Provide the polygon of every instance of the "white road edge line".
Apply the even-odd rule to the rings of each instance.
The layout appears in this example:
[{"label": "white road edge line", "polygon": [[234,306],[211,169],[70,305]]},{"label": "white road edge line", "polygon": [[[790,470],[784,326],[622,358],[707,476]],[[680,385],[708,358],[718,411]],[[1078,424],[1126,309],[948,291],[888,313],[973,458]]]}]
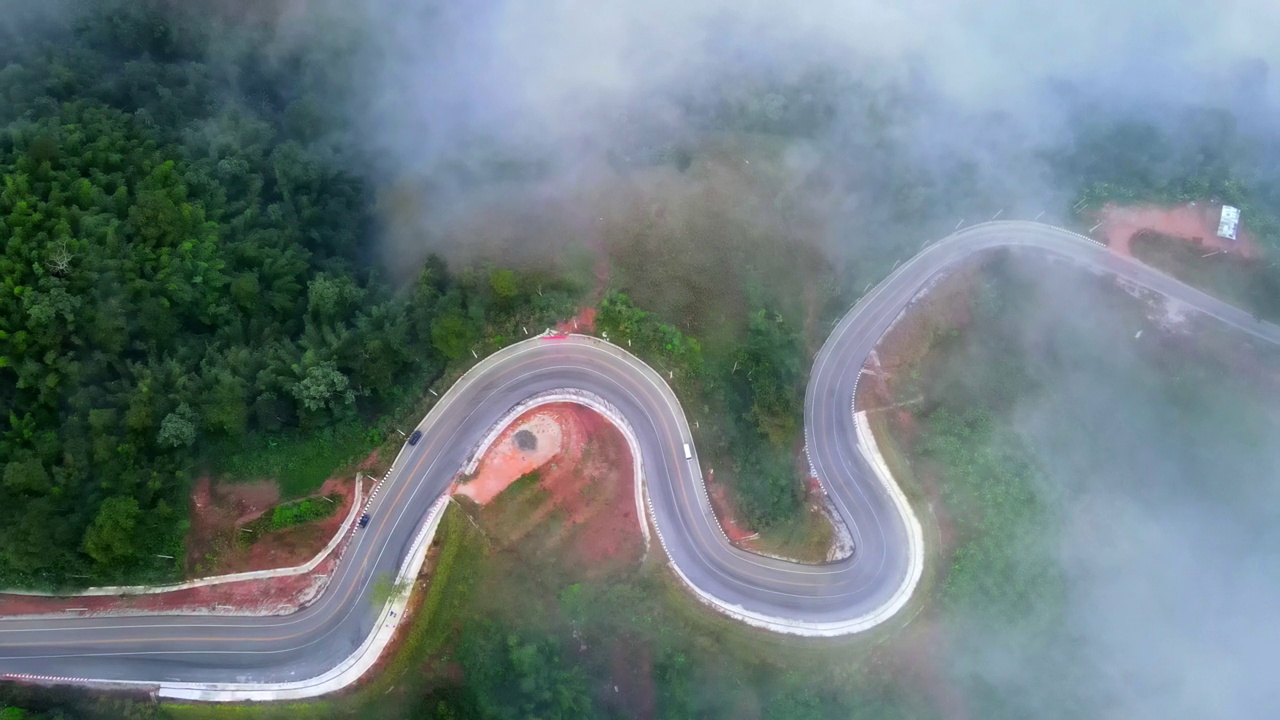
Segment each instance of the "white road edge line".
[{"label": "white road edge line", "polygon": [[[634,461],[634,478],[638,517],[647,540],[650,520],[674,572],[702,603],[747,624],[781,633],[821,637],[851,634],[867,630],[893,617],[906,605],[923,575],[924,543],[920,521],[883,459],[864,412],[856,410],[858,372],[850,405],[859,450],[905,524],[907,544],[906,573],[892,595],[877,607],[856,618],[829,622],[807,621],[768,616],[727,602],[696,586],[672,559],[657,519],[645,479],[639,445],[628,421],[610,404],[592,393],[575,390],[552,390],[521,402],[493,427],[470,457],[467,467],[474,468],[474,463],[518,414],[550,402],[571,402],[592,408],[614,424],[627,439]],[[58,682],[92,682],[120,686],[159,687],[160,697],[210,701],[254,701],[299,699],[318,696],[348,686],[374,665],[400,622],[408,597],[396,597],[385,604],[375,631],[370,633],[357,651],[336,667],[310,680],[272,684],[93,681],[85,678],[15,675],[3,677]],[[979,223],[952,234],[894,268],[869,296],[865,294],[843,318],[832,336],[847,328],[895,279],[925,257],[947,246],[946,240],[987,230],[994,226],[1062,232],[1101,248],[1106,246],[1086,236],[1049,225],[1021,222]],[[611,343],[587,336],[572,336],[574,340],[609,351],[636,369],[670,407],[682,436],[689,437],[688,423],[678,397],[650,367]],[[418,574],[450,496],[444,495],[431,506],[397,576],[398,582]],[[1201,311],[1257,337],[1276,343],[1277,328],[1268,324],[1253,326],[1238,318],[1226,317],[1241,312],[1206,294],[1184,286],[1183,291],[1201,299]],[[538,338],[531,338],[486,357],[463,374],[418,426],[422,426],[446,409],[457,397],[456,391],[483,373],[484,368],[522,353],[511,348],[534,343]],[[689,467],[699,482],[698,498],[706,516],[709,502],[695,451]],[[1155,289],[1142,280],[1142,276],[1170,278],[1143,266],[1133,282]],[[809,399],[806,394],[805,453],[811,453]],[[409,448],[405,444],[392,467],[396,468]],[[813,373],[817,374],[829,358],[823,358]],[[817,474],[813,457],[809,456],[810,469]],[[1135,262],[1122,258],[1118,261],[1136,266]]]}]

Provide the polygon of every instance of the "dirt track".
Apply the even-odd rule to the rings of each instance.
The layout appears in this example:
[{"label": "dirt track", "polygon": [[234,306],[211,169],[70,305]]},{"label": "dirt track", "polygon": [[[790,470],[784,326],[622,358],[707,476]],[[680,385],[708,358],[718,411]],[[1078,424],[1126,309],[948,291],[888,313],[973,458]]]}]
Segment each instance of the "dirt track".
[{"label": "dirt track", "polygon": [[1195,203],[1186,205],[1166,206],[1147,205],[1131,206],[1105,205],[1099,214],[1100,230],[1112,250],[1123,255],[1132,256],[1130,244],[1134,237],[1143,233],[1149,233],[1181,239],[1205,248],[1206,252],[1222,251],[1250,258],[1261,257],[1256,241],[1245,225],[1247,218],[1243,219],[1238,234],[1238,239],[1234,241],[1218,237],[1216,233],[1221,208],[1220,204]]}]

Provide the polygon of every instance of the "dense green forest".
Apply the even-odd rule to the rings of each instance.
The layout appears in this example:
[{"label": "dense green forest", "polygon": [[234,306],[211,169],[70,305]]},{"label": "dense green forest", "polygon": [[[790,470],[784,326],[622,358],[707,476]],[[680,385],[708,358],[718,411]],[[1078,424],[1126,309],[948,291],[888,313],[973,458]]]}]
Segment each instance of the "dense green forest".
[{"label": "dense green forest", "polygon": [[[294,441],[299,436],[361,438],[368,421],[407,399],[489,335],[485,327],[504,317],[563,308],[573,289],[539,277],[536,296],[529,276],[490,268],[456,272],[432,260],[412,288],[392,290],[366,256],[379,229],[371,213],[374,192],[344,149],[342,120],[324,110],[327,96],[302,57],[267,53],[267,29],[154,2],[111,1],[58,16],[44,32],[13,36],[0,50],[0,152],[4,181],[0,197],[3,284],[0,300],[0,504],[0,585],[44,586],[175,577],[179,567],[159,556],[181,556],[187,486],[205,458],[223,458],[240,471],[260,468],[244,449],[275,448],[332,463]],[[699,359],[674,383],[691,398],[700,443],[731,459],[739,506],[752,524],[763,529],[796,515],[800,494],[793,463],[805,371],[800,338],[765,297],[754,301],[732,344],[690,345]],[[1077,137],[1047,158],[1063,187],[1082,188],[1086,199],[1169,199],[1213,195],[1245,205],[1251,227],[1270,238],[1270,217],[1258,208],[1277,194],[1267,174],[1238,174],[1244,141],[1228,117],[1200,111],[1173,129],[1149,122],[1077,124]],[[778,88],[758,87],[764,106],[731,94],[689,109],[710,129],[821,137],[831,129],[832,108],[796,100],[845,87],[821,73]],[[867,246],[847,275],[861,283],[912,251],[916,235],[933,236],[932,220],[955,211],[953,202],[898,193],[889,182],[885,199],[896,215],[916,217],[907,242]],[[876,176],[911,178],[916,171],[894,154],[874,153]],[[1260,301],[1275,303],[1278,275],[1263,272],[1251,288]],[[683,170],[693,160],[694,147],[672,161]],[[880,137],[879,125],[864,119],[866,138]],[[644,320],[678,333],[667,317]],[[663,342],[652,349],[666,354],[682,348]]]},{"label": "dense green forest", "polygon": [[381,412],[438,375],[450,360],[463,357],[495,318],[562,307],[570,291],[550,281],[532,293],[531,279],[507,270],[473,270],[456,274],[434,259],[411,288],[393,291],[361,257],[371,234],[369,188],[340,162],[315,99],[296,87],[289,62],[263,60],[248,28],[221,27],[195,14],[155,10],[156,3],[106,2],[68,20],[60,33],[3,49],[8,64],[0,74],[0,244],[0,405],[5,411],[0,439],[0,586],[46,586],[174,577],[178,564],[156,556],[181,556],[188,487],[202,453],[264,435],[317,430]]},{"label": "dense green forest", "polygon": [[[927,608],[892,639],[860,644],[790,643],[709,618],[651,564],[600,577],[576,567],[571,558],[529,547],[529,538],[504,548],[501,520],[454,509],[443,519],[439,558],[402,651],[359,693],[295,705],[171,706],[100,700],[83,691],[0,686],[0,702],[38,709],[48,717],[89,717],[264,718],[412,717],[417,718],[630,717],[640,712],[610,705],[618,675],[651,683],[653,703],[643,716],[665,718],[937,718],[964,711],[982,718],[1095,717],[1113,705],[1115,694],[1090,695],[1099,686],[1127,695],[1131,686],[1098,664],[1071,623],[1071,586],[1061,555],[1064,540],[1089,544],[1063,515],[1063,500],[1124,478],[1135,466],[1121,462],[1118,474],[1070,482],[1078,467],[1054,471],[1043,440],[1067,437],[1090,468],[1106,468],[1125,456],[1126,432],[1097,433],[1119,411],[1126,427],[1155,419],[1154,436],[1176,437],[1178,463],[1193,462],[1189,476],[1266,479],[1252,454],[1271,437],[1267,395],[1228,365],[1242,361],[1233,347],[1212,361],[1219,349],[1146,345],[1141,358],[1117,358],[1114,349],[1132,341],[1132,323],[1142,319],[1142,309],[1105,281],[1084,279],[1099,291],[1049,337],[1026,333],[1020,319],[1053,307],[1062,285],[1040,289],[1048,266],[1007,257],[988,266],[967,298],[967,326],[938,326],[927,356],[900,374],[894,396],[913,417],[914,439],[907,440],[911,487],[933,473],[942,500],[936,507],[954,533],[940,561]],[[635,339],[648,338],[688,353],[688,339],[632,323]],[[1029,402],[1062,419],[1029,432],[1023,413]],[[1103,385],[1079,404],[1079,372]],[[1220,501],[1227,481],[1202,482],[1201,492]],[[1179,410],[1189,402],[1207,411],[1191,422]],[[1160,493],[1162,484],[1140,474],[1130,480]],[[1223,471],[1220,447],[1225,442],[1235,457]],[[1128,402],[1133,390],[1158,403]],[[547,537],[564,534],[551,520]],[[1255,497],[1227,493],[1244,504]]]},{"label": "dense green forest", "polygon": [[[0,447],[0,586],[54,586],[173,579],[180,573],[188,488],[196,472],[209,468],[278,475],[289,495],[301,484],[292,476],[325,473],[351,439],[365,446],[365,426],[413,398],[453,361],[466,361],[479,342],[510,334],[494,329],[515,317],[546,318],[565,313],[580,290],[561,278],[489,267],[456,271],[431,258],[413,287],[391,289],[367,256],[376,234],[372,189],[342,146],[343,121],[322,111],[326,91],[300,67],[306,58],[266,56],[267,30],[154,3],[105,2],[62,17],[40,33],[6,45],[0,83],[0,154],[5,182],[0,204],[4,281],[0,309],[0,406],[7,410]],[[750,320],[743,349],[715,353],[705,373],[699,358],[676,385],[713,405],[702,417],[727,413],[728,425],[702,437],[732,456],[742,508],[760,528],[795,515],[800,492],[791,463],[803,385],[798,336],[777,318],[763,312]],[[679,332],[632,307],[649,322]],[[306,438],[329,438],[322,450]]]},{"label": "dense green forest", "polygon": [[[0,586],[52,586],[174,578],[180,568],[157,555],[181,556],[189,483],[233,450],[260,448],[313,456],[307,439],[372,435],[430,383],[472,360],[470,350],[509,342],[520,317],[551,318],[572,308],[579,289],[558,279],[493,267],[451,268],[433,257],[409,287],[392,287],[365,254],[378,229],[370,185],[335,139],[340,135],[296,58],[265,58],[258,29],[119,0],[96,4],[38,39],[17,37],[0,47],[0,240],[0,410]],[[409,701],[411,717],[607,717],[604,648],[615,642],[653,687],[655,717],[933,717],[935,701],[902,665],[866,661],[847,649],[786,651],[742,639],[680,605],[688,599],[651,573],[571,584],[560,575],[561,557],[523,557],[487,549],[474,522],[454,513],[447,520],[431,586],[405,647],[352,707]],[[1018,434],[1012,409],[1020,398],[1056,383],[1013,334],[1030,294],[1000,272],[974,307],[973,324],[922,367],[913,460],[937,466],[957,542],[927,615],[948,633],[933,662],[979,717],[1030,717],[1047,696],[1061,717],[1089,716],[1078,690],[1094,677],[1063,630],[1064,578],[1049,550],[1061,531],[1034,449]],[[689,415],[700,451],[733,461],[729,474],[743,513],[759,529],[783,522],[802,505],[795,464],[807,363],[799,313],[777,314],[781,292],[749,298],[743,317],[714,319],[738,330],[721,337],[615,291],[601,301],[597,325],[669,376]],[[1254,229],[1274,241],[1267,209],[1280,197],[1280,183],[1247,168],[1243,138],[1221,116],[1191,113],[1204,121],[1182,130],[1154,122],[1078,123],[1072,143],[1047,158],[1064,193],[1090,201],[1180,201],[1212,195],[1244,206]],[[851,260],[846,280],[856,291],[954,222],[958,194],[944,179],[887,168],[890,217],[910,228]],[[163,706],[6,684],[0,697],[1,719],[170,717]],[[819,134],[833,112],[817,101],[771,115],[762,106],[711,108],[719,129]],[[1020,696],[983,673],[980,650],[993,646],[1053,679]],[[550,594],[555,612],[484,616],[475,575],[503,580],[493,602]],[[291,716],[352,714],[328,703],[246,710]],[[303,502],[262,518],[262,524],[289,524],[323,506]],[[664,160],[687,169],[698,149],[682,148]],[[1257,297],[1280,302],[1279,285],[1262,285]],[[708,315],[722,308],[695,296]],[[826,317],[804,333],[821,334]]]},{"label": "dense green forest", "polygon": [[721,347],[706,352],[701,342],[635,305],[626,294],[611,293],[601,301],[596,323],[615,342],[627,342],[631,349],[656,367],[665,369],[690,419],[699,425],[694,434],[703,458],[712,453],[731,459],[736,503],[753,527],[762,531],[794,517],[800,508],[803,488],[795,468],[794,449],[802,424],[804,361],[800,338],[780,314],[758,310],[749,317],[745,337],[731,349]]}]

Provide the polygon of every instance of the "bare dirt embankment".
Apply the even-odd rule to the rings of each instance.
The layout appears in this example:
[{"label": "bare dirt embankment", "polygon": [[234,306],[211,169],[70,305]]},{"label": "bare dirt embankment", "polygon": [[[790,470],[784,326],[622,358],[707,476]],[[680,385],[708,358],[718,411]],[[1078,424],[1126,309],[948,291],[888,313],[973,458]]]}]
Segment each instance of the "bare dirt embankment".
[{"label": "bare dirt embankment", "polygon": [[[846,557],[852,550],[852,541],[848,534],[839,532],[835,523],[843,523],[816,477],[805,477],[801,507],[794,518],[762,532],[755,530],[740,510],[732,490],[721,473],[714,468],[706,468],[704,480],[714,514],[731,543],[742,549],[764,555],[808,563],[818,564]],[[810,469],[802,446],[796,450],[796,475],[806,476]]]},{"label": "bare dirt embankment", "polygon": [[[193,490],[186,560],[189,578],[194,579],[253,571],[295,567],[312,561],[345,526],[355,494],[355,479],[329,479],[320,489],[318,495],[335,497],[335,510],[328,518],[262,534],[254,543],[240,536],[243,528],[279,503],[279,489],[271,482],[217,484],[202,476]],[[200,587],[137,595],[48,597],[0,594],[0,616],[41,615],[152,614],[161,613],[278,615],[291,613],[313,602],[324,591],[344,545],[341,541],[310,573],[224,583]],[[372,478],[365,478],[365,496],[375,482]]]},{"label": "bare dirt embankment", "polygon": [[473,477],[456,485],[453,492],[487,506],[484,513],[504,543],[537,542],[548,551],[561,552],[569,562],[589,570],[637,562],[645,553],[639,523],[646,520],[636,516],[633,465],[625,439],[615,427],[595,412],[567,402],[538,407],[516,418],[498,438],[481,461]]},{"label": "bare dirt embankment", "polygon": [[1132,241],[1138,236],[1153,236],[1181,240],[1209,252],[1219,251],[1253,259],[1262,257],[1255,238],[1246,226],[1244,218],[1239,229],[1237,241],[1217,237],[1217,231],[1222,205],[1202,202],[1171,206],[1148,205],[1124,206],[1107,203],[1096,216],[1101,225],[1099,230],[1112,250],[1122,255],[1133,256]]},{"label": "bare dirt embankment", "polygon": [[726,535],[731,542],[741,545],[758,535],[754,530],[750,529],[749,524],[743,517],[734,500],[731,493],[722,482],[717,480],[715,471],[713,467],[705,472],[704,479],[713,511]]},{"label": "bare dirt embankment", "polygon": [[0,616],[54,615],[79,617],[103,614],[119,615],[159,613],[277,615],[289,614],[315,600],[327,585],[329,577],[337,562],[336,555],[332,555],[308,574],[245,581],[144,595],[71,597],[39,597],[15,595],[0,595]]},{"label": "bare dirt embankment", "polygon": [[[280,503],[280,491],[274,482],[238,483],[215,483],[203,476],[197,482],[192,494],[189,517],[191,522],[186,544],[186,576],[192,578],[295,566],[307,562],[323,549],[348,516],[355,489],[354,478],[330,478],[314,494],[335,499],[333,513],[325,518],[300,525],[267,532],[259,532],[256,538],[244,527]],[[366,491],[374,481],[366,478]]]}]

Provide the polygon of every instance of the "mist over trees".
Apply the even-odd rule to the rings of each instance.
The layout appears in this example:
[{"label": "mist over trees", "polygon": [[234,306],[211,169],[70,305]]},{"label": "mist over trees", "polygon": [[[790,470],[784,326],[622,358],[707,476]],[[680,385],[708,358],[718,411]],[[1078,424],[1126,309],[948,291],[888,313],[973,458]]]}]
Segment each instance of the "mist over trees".
[{"label": "mist over trees", "polygon": [[[317,72],[317,57],[330,52],[329,69],[360,55],[345,44],[378,26],[363,26],[321,48],[280,40],[278,26],[155,2],[106,2],[22,10],[8,17],[0,83],[0,158],[4,170],[0,313],[0,404],[7,412],[0,457],[0,580],[16,585],[171,576],[175,570],[154,556],[180,554],[186,487],[201,452],[253,434],[316,430],[370,414],[471,351],[488,319],[535,303],[524,279],[510,271],[453,273],[431,259],[412,288],[393,293],[374,263],[383,229],[372,214],[377,148],[402,148],[396,135],[380,140],[379,124],[349,125],[359,114],[332,102],[357,98],[349,74]],[[1247,222],[1269,240],[1274,234],[1265,209],[1280,194],[1277,174],[1242,148],[1266,145],[1265,128],[1239,124],[1227,112],[1183,107],[1159,121],[1138,112],[1121,124],[1096,119],[1078,87],[1060,91],[1059,103],[1078,113],[1063,141],[1036,137],[1040,159],[1018,161],[1000,128],[1017,132],[1017,123],[993,114],[968,117],[936,147],[917,142],[947,110],[928,81],[904,88],[876,86],[818,65],[801,73],[756,62],[730,71],[710,62],[708,80],[682,82],[669,94],[679,120],[662,122],[637,112],[627,132],[607,134],[614,163],[663,163],[683,173],[698,151],[698,133],[731,132],[780,136],[831,159],[782,179],[823,199],[810,209],[842,229],[835,249],[850,284],[870,279],[961,215],[999,209],[1006,195],[992,178],[1052,178],[1060,199],[1183,199],[1208,193],[1247,207]],[[745,324],[726,398],[735,415],[730,439],[747,515],[762,527],[796,512],[798,494],[788,456],[805,370],[792,332],[762,315]],[[519,151],[501,132],[486,139],[508,161],[464,167],[476,183],[492,182],[497,172],[545,179],[563,164],[536,142]],[[465,142],[423,165],[450,177],[449,162],[478,148]],[[988,154],[981,164],[954,150],[967,137]],[[1269,275],[1258,280],[1259,297],[1280,297]],[[842,158],[858,158],[857,174],[834,170]],[[353,158],[351,140],[376,160]],[[854,230],[837,221],[857,215]]]},{"label": "mist over trees", "polygon": [[[549,255],[618,226],[640,241],[600,305],[598,327],[660,361],[691,416],[700,453],[713,447],[744,514],[759,529],[782,523],[802,508],[796,453],[809,355],[837,312],[928,240],[995,215],[1073,225],[1078,203],[1231,201],[1271,256],[1280,244],[1280,135],[1274,126],[1272,10],[1247,2],[1220,2],[1213,22],[1159,5],[982,3],[983,11],[931,2],[816,2],[804,8],[742,0],[477,5],[391,0],[0,2],[0,565],[0,587],[78,585],[175,579],[181,554],[191,479],[222,451],[369,427],[484,343],[509,342],[523,317],[564,316],[580,287],[529,271],[440,260],[475,249],[470,219],[519,202],[552,210],[515,225],[510,260]],[[1038,333],[1008,334],[1035,315],[1035,329],[1093,325],[1111,306],[1075,300],[1079,286],[1043,290],[1038,313],[1012,289],[978,345],[937,388],[943,402],[924,420],[922,453],[953,472],[944,494],[968,543],[939,592],[953,629],[980,628],[949,650],[964,692],[1011,717],[1089,715],[1075,704],[1092,687],[1117,693],[1088,708],[1219,709],[1234,694],[1242,716],[1263,705],[1267,664],[1271,592],[1256,591],[1228,610],[1252,626],[1223,637],[1197,608],[1203,568],[1228,568],[1218,586],[1271,586],[1271,566],[1230,564],[1274,523],[1263,510],[1202,519],[1213,494],[1257,483],[1240,505],[1264,508],[1265,413],[1237,418],[1245,386],[1190,424],[1180,415],[1208,405],[1172,375],[1167,413],[1144,418],[1166,389],[1139,391],[1151,368],[1118,362],[1083,341],[1042,345]],[[1130,481],[1171,463],[1181,484],[1220,474],[1173,524],[1154,502],[1149,539],[1127,550],[1133,573],[1063,574],[1060,551],[1039,546],[1073,511],[1036,479],[1090,478],[1112,498],[1117,459],[1128,457]],[[572,649],[525,627],[475,625],[456,658],[472,688],[429,705],[486,715],[598,713]],[[704,658],[663,653],[651,665],[660,705],[671,718],[703,714],[710,696],[744,692],[741,677]],[[764,717],[901,717],[903,704],[860,695],[851,708],[794,677],[775,687],[770,671],[752,675]],[[1123,504],[1100,531],[1072,537],[1069,557],[1129,544]],[[1280,314],[1280,274],[1267,256],[1246,284],[1258,306]],[[1096,359],[1089,371],[1045,382],[1044,346]],[[1234,654],[1228,693],[1200,683],[1202,650]],[[1228,454],[1195,435],[1234,417],[1247,441]],[[1007,402],[1045,425],[1028,441],[998,423]],[[805,287],[813,254],[824,256],[841,292]],[[618,213],[591,193],[607,175],[637,209]],[[1032,396],[1028,366],[1043,387],[1067,387],[1056,404]],[[1072,297],[1070,324],[1044,310]],[[1151,657],[1153,641],[1170,642],[1167,663]],[[1127,325],[1106,346],[1134,345]],[[1152,556],[1167,585],[1150,583]]]},{"label": "mist over trees", "polygon": [[232,444],[250,434],[314,430],[375,412],[467,351],[487,318],[528,306],[531,289],[513,273],[453,275],[440,262],[429,262],[412,288],[395,293],[363,258],[372,231],[367,186],[326,146],[316,100],[292,80],[294,68],[263,62],[252,25],[215,43],[196,12],[174,12],[157,3],[109,2],[64,18],[62,35],[35,37],[4,50],[10,62],[0,74],[0,172],[5,180],[0,195],[0,405],[5,411],[0,438],[0,587],[171,578],[176,568],[156,555],[181,556],[189,482],[201,449]]}]

